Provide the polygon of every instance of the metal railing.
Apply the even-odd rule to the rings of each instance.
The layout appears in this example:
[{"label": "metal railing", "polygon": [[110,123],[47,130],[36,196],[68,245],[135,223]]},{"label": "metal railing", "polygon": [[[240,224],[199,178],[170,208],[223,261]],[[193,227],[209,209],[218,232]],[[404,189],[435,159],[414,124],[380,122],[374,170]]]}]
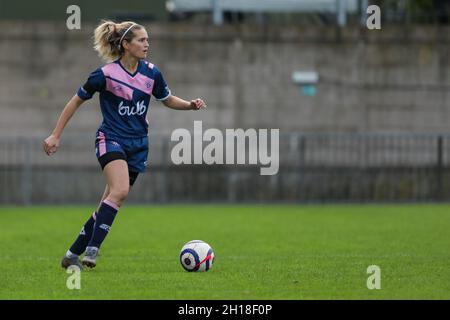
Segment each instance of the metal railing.
[{"label": "metal railing", "polygon": [[[170,17],[188,18],[198,13],[206,13],[212,17],[211,21],[218,25],[227,22],[231,23],[238,22],[252,22],[248,15],[255,14],[255,21],[261,24],[283,21],[293,24],[299,23],[322,24],[345,26],[349,24],[359,24],[365,27],[368,16],[367,9],[369,5],[376,5],[380,8],[382,25],[441,24],[448,25],[450,21],[450,2],[446,0],[250,0],[246,1],[236,0],[167,0],[166,7]],[[278,19],[269,19],[268,15],[276,15]],[[231,19],[232,14],[240,18]],[[300,17],[300,13],[309,17]]]},{"label": "metal railing", "polygon": [[[149,171],[140,175],[128,201],[137,203],[206,202],[306,202],[446,201],[450,199],[450,134],[323,134],[292,133],[280,135],[279,172],[271,176],[260,176],[261,165],[173,165],[170,154],[175,142],[171,142],[169,135],[150,136]],[[45,155],[41,148],[42,138],[0,138],[0,204],[57,204],[96,203],[104,190],[105,182],[95,156],[92,136],[65,136],[59,150],[52,158]]]},{"label": "metal railing", "polygon": [[358,0],[248,0],[244,1],[238,0],[171,0],[166,2],[166,7],[169,12],[211,12],[213,17],[214,24],[219,25],[223,24],[224,20],[224,12],[257,13],[276,13],[309,12],[331,13],[335,14],[340,25],[345,25],[346,21],[346,16],[348,12],[354,13],[358,11]]}]

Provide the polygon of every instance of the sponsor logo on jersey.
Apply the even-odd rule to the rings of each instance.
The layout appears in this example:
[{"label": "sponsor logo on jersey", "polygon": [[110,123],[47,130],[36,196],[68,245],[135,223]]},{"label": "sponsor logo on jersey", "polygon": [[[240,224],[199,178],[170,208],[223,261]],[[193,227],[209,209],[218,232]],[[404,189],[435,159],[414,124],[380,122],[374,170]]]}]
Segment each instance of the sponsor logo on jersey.
[{"label": "sponsor logo on jersey", "polygon": [[147,108],[147,107],[144,103],[144,101],[140,101],[136,103],[136,105],[131,107],[126,105],[124,105],[123,101],[119,103],[118,110],[118,111],[121,116],[125,116],[126,115],[130,116],[137,115],[142,115],[146,112]]}]

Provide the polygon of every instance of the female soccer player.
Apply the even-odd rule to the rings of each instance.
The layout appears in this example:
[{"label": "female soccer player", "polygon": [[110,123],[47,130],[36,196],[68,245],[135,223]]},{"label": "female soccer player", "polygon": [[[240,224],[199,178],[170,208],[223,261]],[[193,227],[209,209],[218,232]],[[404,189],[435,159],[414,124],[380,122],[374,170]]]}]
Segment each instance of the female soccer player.
[{"label": "female soccer player", "polygon": [[[151,95],[168,107],[177,110],[198,110],[206,107],[204,100],[198,99],[187,101],[172,95],[159,69],[151,63],[145,60],[149,46],[147,33],[144,27],[136,23],[128,21],[117,24],[111,21],[103,21],[94,31],[94,48],[107,64],[91,73],[86,82],[70,100],[63,110],[52,133],[43,143],[44,151],[50,156],[56,152],[60,144],[60,138],[64,128],[80,105],[98,91],[103,121],[96,134],[95,147],[97,157],[107,181],[105,190],[98,208],[86,222],[77,238],[63,258],[61,264],[64,269],[74,264],[81,269],[83,265],[91,268],[95,267],[99,249],[109,231],[119,209],[124,202],[139,173],[146,170],[148,150],[148,128],[147,113]],[[85,256],[80,263],[79,256],[84,252]]]}]

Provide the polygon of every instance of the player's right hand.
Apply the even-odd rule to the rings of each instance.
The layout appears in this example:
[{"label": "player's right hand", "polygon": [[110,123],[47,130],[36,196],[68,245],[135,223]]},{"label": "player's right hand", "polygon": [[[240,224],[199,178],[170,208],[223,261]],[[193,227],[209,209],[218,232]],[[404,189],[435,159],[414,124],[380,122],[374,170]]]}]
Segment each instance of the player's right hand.
[{"label": "player's right hand", "polygon": [[61,140],[53,135],[51,135],[43,141],[43,148],[46,154],[49,156],[53,155],[57,150],[59,147],[60,141]]}]

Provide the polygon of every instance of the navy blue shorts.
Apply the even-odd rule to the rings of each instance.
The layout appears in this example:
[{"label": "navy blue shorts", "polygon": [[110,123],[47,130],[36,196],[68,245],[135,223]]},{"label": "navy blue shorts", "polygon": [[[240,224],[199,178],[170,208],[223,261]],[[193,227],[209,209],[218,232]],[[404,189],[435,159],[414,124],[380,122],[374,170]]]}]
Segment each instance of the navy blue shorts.
[{"label": "navy blue shorts", "polygon": [[125,139],[121,138],[108,136],[107,134],[102,131],[98,130],[96,134],[95,149],[97,158],[103,170],[106,164],[114,160],[121,159],[127,161],[129,172],[144,172],[147,166],[148,150],[148,137],[136,138],[131,139],[129,138]]}]

